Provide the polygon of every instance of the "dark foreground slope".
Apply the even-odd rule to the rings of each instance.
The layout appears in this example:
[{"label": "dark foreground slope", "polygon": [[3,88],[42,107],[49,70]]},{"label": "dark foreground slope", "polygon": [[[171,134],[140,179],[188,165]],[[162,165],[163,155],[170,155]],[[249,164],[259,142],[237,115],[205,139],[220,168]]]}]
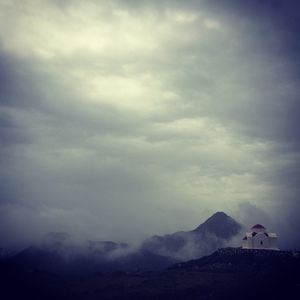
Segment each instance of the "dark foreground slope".
[{"label": "dark foreground slope", "polygon": [[94,276],[82,278],[76,277],[64,277],[37,271],[21,271],[11,265],[2,264],[0,268],[1,292],[1,299],[86,299],[90,300],[95,299],[191,299],[292,299],[299,299],[300,291],[300,253],[284,251],[244,250],[233,248],[226,248],[217,251],[211,255],[199,259],[176,265],[162,272],[142,273],[127,273],[121,272],[106,274],[100,273]]}]

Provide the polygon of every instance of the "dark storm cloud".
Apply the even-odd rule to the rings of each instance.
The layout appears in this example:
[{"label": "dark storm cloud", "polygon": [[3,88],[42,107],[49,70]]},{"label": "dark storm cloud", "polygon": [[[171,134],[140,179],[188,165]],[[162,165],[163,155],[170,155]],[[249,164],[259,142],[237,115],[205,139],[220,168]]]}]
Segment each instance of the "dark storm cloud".
[{"label": "dark storm cloud", "polygon": [[[0,9],[2,20],[1,40],[0,69],[1,211],[1,221],[16,237],[23,241],[39,237],[48,231],[66,231],[82,236],[111,239],[135,239],[145,235],[192,228],[215,210],[225,210],[249,224],[258,215],[273,227],[275,218],[289,236],[294,224],[298,224],[295,211],[300,211],[298,199],[299,165],[299,76],[298,36],[299,18],[295,4],[289,1],[162,1],[113,1],[109,2],[85,1],[25,2],[21,6],[4,1]],[[29,218],[27,229],[33,233],[25,237],[22,228]],[[2,230],[1,241],[7,240],[9,235]],[[291,224],[283,221],[291,216]]]},{"label": "dark storm cloud", "polygon": [[[299,61],[300,45],[298,37],[299,25],[299,4],[295,1],[236,1],[209,1],[208,7],[215,10],[222,10],[226,18],[231,18],[233,24],[237,21],[242,26],[250,24],[252,30],[247,30],[245,36],[238,36],[239,42],[243,45],[240,49],[242,55],[236,59],[239,65],[232,63],[232,72],[242,72],[237,83],[244,87],[244,95],[239,95],[238,101],[231,101],[226,109],[228,114],[224,116],[232,121],[234,126],[255,138],[260,136],[264,139],[298,143],[297,137],[299,133],[298,119],[299,109],[299,92],[298,88],[299,78]],[[247,97],[250,88],[255,90],[255,99]],[[246,63],[249,59],[253,62],[250,66]],[[250,83],[248,87],[243,86],[245,82]],[[240,98],[245,97],[246,101]]]}]

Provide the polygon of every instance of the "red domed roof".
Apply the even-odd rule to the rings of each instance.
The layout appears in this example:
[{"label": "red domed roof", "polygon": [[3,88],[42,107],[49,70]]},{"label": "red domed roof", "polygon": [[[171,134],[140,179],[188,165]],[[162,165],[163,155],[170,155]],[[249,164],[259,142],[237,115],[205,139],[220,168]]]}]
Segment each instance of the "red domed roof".
[{"label": "red domed roof", "polygon": [[259,224],[257,224],[255,225],[250,229],[266,229],[263,225]]}]

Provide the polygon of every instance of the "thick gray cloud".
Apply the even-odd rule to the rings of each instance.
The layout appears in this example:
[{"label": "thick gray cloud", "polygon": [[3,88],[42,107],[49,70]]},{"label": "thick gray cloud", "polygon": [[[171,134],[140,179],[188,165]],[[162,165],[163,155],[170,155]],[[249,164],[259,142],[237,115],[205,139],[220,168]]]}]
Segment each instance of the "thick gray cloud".
[{"label": "thick gray cloud", "polygon": [[[66,231],[78,236],[103,239],[138,240],[147,235],[193,228],[216,210],[224,210],[248,225],[256,212],[271,227],[287,237],[297,223],[299,168],[298,116],[299,108],[299,76],[296,34],[299,25],[297,10],[290,1],[245,1],[242,6],[240,1],[143,1],[28,1],[17,2],[1,0],[0,5],[0,100],[1,186],[0,213],[2,226],[1,241],[11,244],[37,239],[48,231]],[[285,239],[291,247],[300,241],[289,237]]]}]

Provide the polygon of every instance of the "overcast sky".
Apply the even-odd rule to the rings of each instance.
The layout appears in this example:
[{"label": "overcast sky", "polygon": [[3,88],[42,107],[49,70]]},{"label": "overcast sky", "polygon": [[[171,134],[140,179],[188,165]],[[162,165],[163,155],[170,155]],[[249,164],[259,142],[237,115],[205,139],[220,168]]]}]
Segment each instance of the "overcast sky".
[{"label": "overcast sky", "polygon": [[265,0],[140,1],[52,0],[0,0],[0,243],[9,245],[34,241],[49,231],[65,231],[84,238],[136,241],[150,235],[192,229],[216,211],[224,211],[248,226],[258,222],[285,235],[283,239],[293,245],[300,245],[300,234],[292,232],[300,225],[299,183],[300,179],[299,114],[300,10],[295,1]]}]

